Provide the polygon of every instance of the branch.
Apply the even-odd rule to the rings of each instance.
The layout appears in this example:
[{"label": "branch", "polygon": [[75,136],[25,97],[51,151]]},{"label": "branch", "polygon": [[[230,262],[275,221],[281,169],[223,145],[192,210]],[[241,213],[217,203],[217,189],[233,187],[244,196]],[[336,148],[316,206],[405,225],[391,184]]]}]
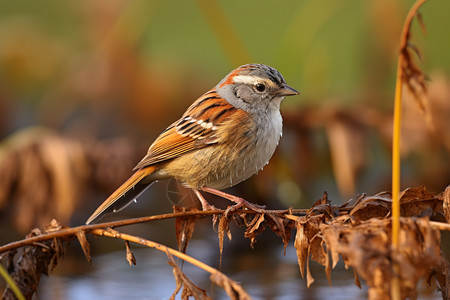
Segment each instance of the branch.
[{"label": "branch", "polygon": [[21,240],[9,243],[0,247],[0,254],[8,251],[47,240],[55,238],[65,238],[73,236],[73,238],[81,231],[89,232],[93,230],[105,228],[112,228],[130,225],[140,223],[150,222],[160,220],[180,217],[185,216],[201,216],[221,214],[225,211],[221,210],[215,210],[213,211],[194,211],[174,213],[165,214],[153,216],[149,216],[108,222],[88,225],[83,225],[75,227],[58,230],[46,233]]},{"label": "branch", "polygon": [[[199,210],[172,213],[150,216],[114,221],[88,225],[84,225],[48,232],[40,235],[9,243],[0,247],[0,254],[18,248],[55,238],[66,238],[70,237],[75,238],[78,232],[83,231],[89,233],[95,229],[113,228],[136,224],[181,217],[196,216],[221,215],[225,213],[225,210],[216,209],[218,210],[201,211]],[[277,214],[283,214],[289,211],[287,210],[266,210],[267,212]],[[241,214],[239,213],[254,214],[257,212],[249,210],[238,210],[234,213]],[[301,214],[306,212],[306,209],[292,209],[290,213],[297,213]]]}]

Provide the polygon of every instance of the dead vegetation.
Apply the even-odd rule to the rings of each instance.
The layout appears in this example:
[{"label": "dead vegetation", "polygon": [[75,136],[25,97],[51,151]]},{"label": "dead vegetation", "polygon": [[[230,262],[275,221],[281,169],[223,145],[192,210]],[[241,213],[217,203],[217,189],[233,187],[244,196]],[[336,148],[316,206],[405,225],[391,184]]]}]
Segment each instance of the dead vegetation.
[{"label": "dead vegetation", "polygon": [[[71,228],[63,228],[54,220],[42,234],[37,228],[24,240],[8,244],[0,247],[0,255],[6,263],[9,272],[28,300],[36,292],[40,276],[49,273],[57,264],[70,240],[78,239],[87,259],[91,263],[90,247],[87,236],[92,235],[111,237],[125,241],[126,259],[131,264],[137,264],[129,243],[136,243],[159,250],[166,254],[172,267],[177,286],[172,298],[181,291],[182,298],[186,299],[191,296],[197,299],[208,299],[206,290],[193,283],[183,272],[173,257],[177,257],[210,273],[210,278],[213,283],[223,288],[231,299],[251,299],[244,288],[221,272],[186,254],[190,240],[194,232],[197,221],[209,215],[218,217],[217,232],[221,248],[225,236],[232,238],[229,228],[231,223],[243,228],[244,234],[253,246],[259,233],[268,229],[280,236],[285,247],[289,247],[292,231],[296,231],[293,246],[296,248],[300,272],[309,287],[315,280],[310,270],[310,260],[323,264],[325,273],[331,284],[331,271],[340,259],[355,273],[355,285],[360,286],[360,278],[367,282],[369,299],[390,299],[390,282],[394,275],[400,277],[402,298],[414,299],[417,294],[417,281],[423,277],[429,284],[435,280],[444,300],[448,298],[449,292],[448,262],[442,252],[440,241],[440,230],[450,230],[450,226],[445,221],[449,219],[450,187],[438,195],[431,194],[423,187],[405,189],[400,196],[401,209],[400,252],[391,252],[391,196],[386,192],[371,196],[362,195],[339,206],[334,206],[328,199],[326,194],[308,210],[265,211],[261,213],[249,210],[240,210],[226,217],[223,210],[211,211],[199,211],[195,209],[184,209],[174,208],[174,213]],[[126,225],[144,222],[153,222],[169,218],[176,218],[175,231],[180,250],[172,249],[144,238],[122,233],[115,228]],[[402,266],[399,274],[392,274],[392,263]],[[3,295],[3,299],[14,299],[11,291],[7,289]]]},{"label": "dead vegetation", "polygon": [[27,232],[35,226],[44,227],[55,215],[62,224],[68,224],[71,217],[77,208],[83,203],[80,198],[87,202],[90,193],[108,190],[120,184],[122,179],[127,176],[129,171],[133,166],[135,160],[145,148],[124,139],[105,140],[101,142],[89,139],[80,139],[63,136],[53,131],[42,128],[30,128],[17,133],[3,142],[0,152],[0,211],[6,212],[12,224],[21,232]]},{"label": "dead vegetation", "polygon": [[[300,269],[304,277],[306,267],[306,277],[308,286],[315,281],[309,269],[309,258],[325,266],[325,272],[330,283],[330,270],[335,268],[340,256],[346,265],[354,270],[355,276],[355,284],[360,286],[358,276],[365,280],[369,288],[369,299],[390,299],[390,283],[394,275],[399,276],[402,283],[402,298],[415,299],[417,282],[421,278],[425,278],[430,282],[434,276],[443,294],[443,299],[447,299],[448,291],[447,259],[442,255],[440,247],[440,236],[439,229],[430,224],[430,218],[443,219],[443,198],[449,197],[450,187],[446,192],[436,196],[431,195],[423,188],[411,188],[403,191],[400,200],[402,213],[400,235],[399,252],[391,252],[392,226],[390,207],[392,203],[388,192],[368,197],[362,197],[349,209],[347,214],[336,215],[333,211],[341,211],[346,205],[333,209],[323,198],[315,207],[320,206],[319,211],[300,218],[297,222],[297,233],[295,243],[297,251]],[[398,264],[401,268],[399,274],[393,274],[392,264]]]}]

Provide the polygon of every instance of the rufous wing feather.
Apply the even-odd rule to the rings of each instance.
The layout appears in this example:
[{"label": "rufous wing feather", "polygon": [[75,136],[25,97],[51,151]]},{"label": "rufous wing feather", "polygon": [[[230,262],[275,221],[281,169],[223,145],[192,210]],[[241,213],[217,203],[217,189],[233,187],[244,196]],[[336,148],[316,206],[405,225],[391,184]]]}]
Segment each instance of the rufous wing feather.
[{"label": "rufous wing feather", "polygon": [[237,109],[220,97],[214,89],[197,99],[180,119],[168,127],[154,142],[150,147],[146,155],[137,165],[133,170],[138,170],[144,167],[154,164],[173,159],[191,151],[207,147],[220,142],[216,134],[217,130]]}]

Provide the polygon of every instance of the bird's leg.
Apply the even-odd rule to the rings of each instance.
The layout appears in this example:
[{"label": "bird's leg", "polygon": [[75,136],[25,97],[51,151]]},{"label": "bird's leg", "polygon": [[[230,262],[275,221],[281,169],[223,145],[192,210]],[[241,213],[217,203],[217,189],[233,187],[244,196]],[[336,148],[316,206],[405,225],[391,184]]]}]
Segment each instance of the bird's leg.
[{"label": "bird's leg", "polygon": [[[205,211],[209,211],[216,210],[218,209],[214,206],[208,203],[201,193],[197,190],[196,189],[192,189],[198,198],[201,203],[202,207],[202,209]],[[217,224],[218,218],[217,214],[214,214],[212,218],[213,223],[213,229],[216,224]]]},{"label": "bird's leg", "polygon": [[214,206],[208,203],[201,193],[196,189],[192,189],[195,194],[201,203],[202,207],[202,209],[205,211],[212,210],[216,210],[218,209]]},{"label": "bird's leg", "polygon": [[265,211],[266,206],[262,206],[249,202],[244,199],[224,192],[216,189],[205,187],[201,189],[201,190],[218,196],[236,203],[236,204],[228,208],[227,209],[225,214],[227,215],[231,212],[237,210],[238,208],[245,207],[260,213],[264,213]]}]

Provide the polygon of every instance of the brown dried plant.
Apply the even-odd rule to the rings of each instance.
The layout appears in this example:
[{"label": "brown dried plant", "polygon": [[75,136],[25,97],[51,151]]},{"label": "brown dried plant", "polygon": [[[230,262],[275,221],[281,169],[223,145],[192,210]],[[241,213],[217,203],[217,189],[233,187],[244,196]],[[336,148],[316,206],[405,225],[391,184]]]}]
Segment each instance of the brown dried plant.
[{"label": "brown dried plant", "polygon": [[83,204],[80,199],[87,201],[89,192],[110,190],[120,183],[127,175],[133,164],[134,160],[139,157],[141,148],[132,142],[119,139],[102,141],[86,140],[65,136],[49,129],[30,127],[11,136],[0,143],[0,212],[6,212],[15,228],[22,232],[27,232],[35,226],[42,227],[54,218],[67,225],[76,208]]},{"label": "brown dried plant", "polygon": [[[294,246],[297,252],[299,266],[302,277],[306,276],[308,287],[315,281],[310,270],[311,259],[325,266],[325,272],[331,284],[331,272],[341,257],[346,266],[353,269],[355,276],[355,284],[360,286],[360,278],[366,281],[369,288],[368,295],[370,299],[389,299],[390,279],[395,275],[401,277],[402,287],[402,297],[414,298],[417,293],[416,288],[419,278],[425,278],[429,284],[434,279],[445,300],[449,295],[448,272],[448,263],[440,248],[440,230],[450,230],[450,225],[444,221],[450,219],[450,187],[440,194],[434,195],[428,192],[422,187],[404,189],[400,199],[402,215],[400,237],[400,251],[394,253],[390,252],[391,222],[391,198],[389,193],[385,192],[370,196],[363,195],[339,206],[332,205],[326,194],[307,210],[267,210],[263,213],[249,210],[240,210],[227,215],[224,210],[203,211],[174,208],[174,213],[63,229],[55,220],[42,235],[37,229],[26,239],[8,244],[0,247],[0,255],[7,261],[8,270],[26,295],[32,295],[36,290],[40,274],[48,274],[60,258],[68,241],[75,239],[80,243],[88,262],[92,261],[87,235],[93,235],[110,237],[125,240],[126,258],[130,264],[136,264],[129,242],[139,244],[159,250],[166,254],[172,267],[177,286],[172,298],[181,291],[182,298],[186,299],[191,296],[197,299],[209,299],[206,291],[192,282],[174,261],[173,256],[195,265],[211,274],[210,278],[212,282],[223,288],[231,299],[251,299],[243,287],[219,271],[185,254],[197,222],[200,218],[217,215],[220,219],[217,231],[221,249],[224,236],[232,237],[229,228],[231,221],[244,228],[244,234],[253,246],[258,234],[268,228],[281,237],[286,248],[293,229],[296,229]],[[144,238],[122,233],[113,228],[132,224],[162,220],[176,217],[175,230],[181,252]],[[393,274],[391,267],[392,261],[401,266],[400,273]],[[10,295],[10,290],[6,289],[4,297]]]},{"label": "brown dried plant", "polygon": [[[369,288],[368,299],[390,299],[391,279],[395,276],[399,276],[401,283],[401,298],[416,298],[417,294],[416,288],[419,278],[426,278],[429,282],[434,276],[445,300],[449,292],[447,267],[448,263],[440,248],[440,236],[439,229],[434,222],[429,221],[430,217],[443,220],[445,214],[442,205],[450,200],[444,200],[449,196],[450,188],[440,195],[434,196],[421,187],[408,189],[403,191],[400,199],[402,216],[400,230],[400,238],[398,251],[391,253],[392,222],[390,218],[392,201],[389,193],[381,193],[370,197],[364,196],[358,199],[352,207],[348,207],[348,213],[334,217],[332,211],[342,211],[349,203],[334,208],[328,203],[321,202],[314,206],[306,216],[298,218],[296,223],[297,231],[295,243],[302,277],[306,276],[308,286],[314,282],[309,265],[310,258],[323,265],[328,279],[330,282],[330,270],[336,266],[340,256],[347,267],[351,267],[354,271],[355,277],[355,284],[359,286],[359,277],[365,280]],[[400,266],[400,274],[394,274],[391,267],[394,263]],[[315,206],[320,206],[320,211],[314,212]]]},{"label": "brown dried plant", "polygon": [[412,33],[411,32],[411,25],[415,16],[425,35],[426,31],[425,24],[422,18],[422,14],[418,10],[426,0],[418,0],[415,4],[407,18],[404,25],[404,30],[402,33],[400,44],[400,57],[399,61],[401,70],[401,81],[416,103],[418,108],[425,116],[430,129],[434,129],[431,112],[429,108],[429,100],[427,94],[427,88],[426,81],[427,77],[420,68],[415,61],[414,56],[422,60],[422,54],[420,50],[411,40]]}]

